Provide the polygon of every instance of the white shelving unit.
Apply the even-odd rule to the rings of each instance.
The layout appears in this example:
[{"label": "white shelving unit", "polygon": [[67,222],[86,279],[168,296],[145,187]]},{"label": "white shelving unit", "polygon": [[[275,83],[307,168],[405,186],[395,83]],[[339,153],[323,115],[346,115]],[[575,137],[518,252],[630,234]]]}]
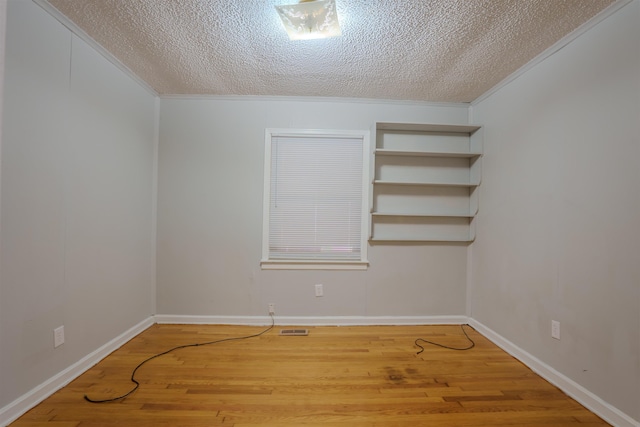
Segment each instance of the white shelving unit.
[{"label": "white shelving unit", "polygon": [[372,155],[371,216],[371,226],[370,241],[375,242],[411,241],[416,242],[472,242],[475,238],[474,218],[478,210],[478,188],[481,180],[482,137],[480,126],[388,123],[376,123],[374,127],[375,143]]}]

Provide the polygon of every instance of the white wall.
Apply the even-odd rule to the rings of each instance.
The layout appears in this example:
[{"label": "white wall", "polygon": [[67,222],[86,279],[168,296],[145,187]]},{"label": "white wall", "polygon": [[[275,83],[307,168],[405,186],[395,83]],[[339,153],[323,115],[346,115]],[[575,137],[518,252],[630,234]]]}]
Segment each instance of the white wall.
[{"label": "white wall", "polygon": [[[154,313],[153,301],[152,182],[155,98],[77,38],[47,13],[30,1],[9,0],[7,18],[1,177],[0,340],[0,409]],[[65,327],[66,343],[54,350],[53,329],[61,325]]]},{"label": "white wall", "polygon": [[[472,122],[485,125],[485,156],[477,241],[472,246],[468,272],[466,245],[377,245],[370,248],[368,271],[261,271],[260,264],[264,131],[266,127],[368,129],[374,121],[468,123],[466,106],[258,99],[162,99],[160,119],[153,114],[156,100],[30,1],[9,0],[0,187],[0,409],[154,312],[179,315],[264,316],[268,302],[275,302],[278,316],[410,316],[469,315],[636,419],[640,419],[640,226],[639,158],[640,112],[640,0],[634,2],[504,88],[472,108]],[[154,137],[159,131],[157,246],[154,242]],[[52,330],[64,323],[67,343],[54,351]],[[550,319],[562,322],[562,340],[550,339]],[[313,284],[325,284],[325,297],[314,298]]]},{"label": "white wall", "polygon": [[[470,307],[472,317],[635,419],[640,420],[640,38],[640,3],[636,0],[533,69],[472,108],[472,120],[485,126],[485,156],[477,239],[472,248]],[[552,319],[561,321],[561,341],[550,337]]]},{"label": "white wall", "polygon": [[[366,271],[264,271],[260,269],[262,226],[262,206],[264,139],[265,128],[361,129],[368,130],[375,121],[453,123],[467,123],[467,106],[430,106],[426,105],[260,99],[161,99],[158,196],[157,305],[159,314],[226,316],[266,316],[268,302],[276,302],[276,314],[283,316],[412,316],[465,315],[466,269],[466,245],[376,245],[369,249],[371,267]],[[324,285],[324,297],[316,298],[314,292],[316,282]]]}]

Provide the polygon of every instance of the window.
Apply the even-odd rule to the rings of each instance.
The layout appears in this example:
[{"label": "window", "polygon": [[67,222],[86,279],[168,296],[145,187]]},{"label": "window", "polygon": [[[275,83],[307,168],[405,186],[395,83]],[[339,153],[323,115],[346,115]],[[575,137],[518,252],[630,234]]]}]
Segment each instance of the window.
[{"label": "window", "polygon": [[265,168],[263,218],[263,243],[262,268],[299,269],[365,269],[367,265],[368,198],[369,154],[369,134],[364,131],[319,131],[267,129],[265,145]]}]

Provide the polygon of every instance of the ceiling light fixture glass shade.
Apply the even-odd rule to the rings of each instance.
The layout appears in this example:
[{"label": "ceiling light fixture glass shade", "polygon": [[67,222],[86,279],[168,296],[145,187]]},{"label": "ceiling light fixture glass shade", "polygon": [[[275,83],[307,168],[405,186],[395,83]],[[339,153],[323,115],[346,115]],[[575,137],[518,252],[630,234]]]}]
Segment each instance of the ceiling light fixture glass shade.
[{"label": "ceiling light fixture glass shade", "polygon": [[335,0],[316,0],[314,1],[304,0],[297,4],[287,5],[279,5],[275,6],[281,18],[287,32],[291,40],[313,39],[333,37],[341,35]]}]

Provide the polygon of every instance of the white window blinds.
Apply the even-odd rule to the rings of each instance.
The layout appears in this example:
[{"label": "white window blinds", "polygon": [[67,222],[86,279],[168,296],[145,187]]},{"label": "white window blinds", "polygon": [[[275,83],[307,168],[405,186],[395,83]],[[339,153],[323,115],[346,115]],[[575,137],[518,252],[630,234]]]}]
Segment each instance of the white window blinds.
[{"label": "white window blinds", "polygon": [[363,261],[363,217],[363,205],[364,181],[363,176],[364,140],[363,136],[326,135],[310,134],[299,135],[271,134],[270,145],[268,203],[265,207],[268,245],[262,247],[268,252],[262,255],[269,260],[340,261]]}]

